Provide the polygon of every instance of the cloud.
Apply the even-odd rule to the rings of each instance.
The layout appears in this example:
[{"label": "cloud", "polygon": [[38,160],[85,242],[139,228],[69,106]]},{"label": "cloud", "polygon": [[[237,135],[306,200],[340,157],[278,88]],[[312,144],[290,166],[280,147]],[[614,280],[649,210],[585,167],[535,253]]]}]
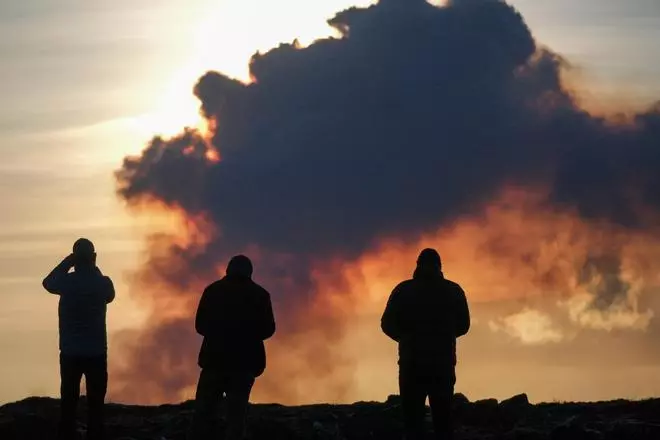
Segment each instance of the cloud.
[{"label": "cloud", "polygon": [[[191,319],[199,288],[222,272],[222,265],[235,253],[246,252],[255,257],[258,275],[273,292],[282,328],[275,351],[290,348],[311,325],[317,330],[315,350],[300,350],[301,372],[306,362],[312,375],[321,366],[311,358],[323,359],[324,375],[335,376],[329,362],[347,365],[335,343],[343,337],[346,315],[325,314],[317,307],[329,284],[347,288],[343,274],[331,273],[319,282],[318,270],[332,270],[335,261],[354,262],[388,238],[411,244],[474,215],[480,216],[510,186],[543,197],[536,205],[572,214],[563,224],[614,225],[620,230],[657,237],[660,177],[660,106],[643,111],[618,124],[589,114],[562,81],[562,71],[570,67],[560,55],[538,45],[518,11],[500,0],[454,0],[442,8],[421,1],[387,0],[366,8],[349,8],[328,21],[342,36],[320,40],[307,47],[286,43],[264,54],[256,54],[251,61],[252,83],[244,84],[215,71],[204,74],[193,89],[212,131],[205,133],[189,129],[172,138],[155,137],[139,156],[126,158],[117,175],[119,196],[133,207],[157,202],[181,213],[203,239],[182,244],[162,235],[142,278],[163,282],[167,293],[150,294],[147,284],[139,293],[153,305],[152,328],[133,338],[155,363],[178,358],[164,341],[174,332],[196,340],[185,320],[170,321],[160,303],[171,300],[179,303]],[[532,311],[494,324],[504,331],[521,335],[529,342],[562,338],[539,312]],[[560,294],[573,295],[578,282],[562,262],[551,261],[542,278],[531,277],[535,291],[547,285],[567,287]],[[606,309],[620,297],[630,297],[624,284],[592,292],[596,306]],[[506,253],[511,245],[493,235],[485,244],[489,255]],[[505,259],[525,269],[529,258],[541,252],[533,241],[526,253]],[[618,247],[601,251],[606,258],[624,252],[619,238]],[[128,361],[127,388],[139,373]],[[351,385],[349,372],[344,381],[337,390]],[[594,269],[599,273],[613,269],[603,264]],[[194,382],[194,373],[187,372],[186,380]],[[571,250],[572,237],[563,242]],[[321,356],[319,346],[328,347]]]},{"label": "cloud", "polygon": [[495,332],[503,332],[514,338],[518,339],[524,344],[531,345],[561,342],[565,337],[561,331],[555,327],[549,315],[537,310],[525,308],[521,312],[495,320],[489,321],[489,328]]},{"label": "cloud", "polygon": [[[645,224],[629,195],[633,190],[643,204],[659,204],[657,166],[660,160],[655,144],[660,133],[660,116],[656,110],[636,116],[634,127],[609,126],[606,121],[587,115],[561,83],[561,58],[547,51],[539,51],[520,14],[502,2],[459,2],[448,8],[394,1],[382,4],[365,9],[349,9],[329,21],[344,34],[344,38],[322,40],[304,49],[287,44],[252,59],[251,71],[255,81],[246,85],[212,71],[203,76],[195,88],[205,115],[218,123],[212,142],[223,160],[212,164],[202,155],[180,157],[188,143],[197,145],[202,141],[194,132],[171,140],[155,139],[141,158],[128,161],[120,174],[121,195],[130,202],[152,196],[191,211],[205,210],[222,229],[222,247],[230,253],[253,243],[284,252],[359,254],[385,234],[412,235],[427,231],[486,200],[506,181],[528,184],[552,182],[552,200],[577,206],[584,215],[602,217],[634,225]],[[176,185],[198,175],[197,184]]]},{"label": "cloud", "polygon": [[604,309],[600,309],[593,306],[602,299],[594,295],[585,294],[572,297],[562,304],[566,309],[572,322],[582,327],[592,329],[609,331],[621,329],[641,331],[645,331],[648,327],[655,314],[653,310],[649,309],[643,311],[639,311],[636,305],[632,304],[627,300],[618,301]]},{"label": "cloud", "polygon": [[580,292],[560,304],[568,313],[572,322],[582,327],[610,331],[614,329],[629,329],[641,331],[646,330],[655,313],[651,310],[640,311],[638,304],[640,283],[634,283],[636,277],[628,277],[631,281],[627,280],[622,270],[622,263],[620,259],[621,251],[618,249],[605,255],[590,255],[585,262],[579,274]]}]

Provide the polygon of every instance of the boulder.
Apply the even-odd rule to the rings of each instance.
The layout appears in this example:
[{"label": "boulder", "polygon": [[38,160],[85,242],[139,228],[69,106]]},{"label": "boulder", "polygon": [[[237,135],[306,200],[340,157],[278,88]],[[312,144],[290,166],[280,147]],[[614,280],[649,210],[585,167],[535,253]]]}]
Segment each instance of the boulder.
[{"label": "boulder", "polygon": [[530,404],[526,394],[519,394],[502,401],[499,405],[502,419],[502,423],[506,425],[510,428],[512,428],[518,424],[520,420],[527,416],[528,412],[532,406]]},{"label": "boulder", "polygon": [[401,405],[401,399],[400,395],[389,395],[385,403],[390,406],[397,406]]},{"label": "boulder", "polygon": [[514,396],[508,399],[506,399],[500,402],[500,406],[501,406],[503,410],[508,411],[513,410],[528,409],[530,405],[527,394],[522,393]]}]

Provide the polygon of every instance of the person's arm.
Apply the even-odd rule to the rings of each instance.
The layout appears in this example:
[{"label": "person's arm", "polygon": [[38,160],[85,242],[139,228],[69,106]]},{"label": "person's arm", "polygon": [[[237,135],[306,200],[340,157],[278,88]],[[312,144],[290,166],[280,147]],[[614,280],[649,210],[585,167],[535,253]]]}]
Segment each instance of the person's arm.
[{"label": "person's arm", "polygon": [[106,300],[106,304],[108,304],[112,303],[115,298],[115,292],[114,285],[110,277],[104,275],[103,280],[103,287],[104,285],[103,292]]},{"label": "person's arm", "polygon": [[402,335],[401,320],[401,290],[400,286],[397,286],[390,295],[385,310],[381,319],[381,329],[386,335],[398,343]]},{"label": "person's arm", "polygon": [[456,327],[455,331],[456,333],[456,337],[460,337],[466,335],[470,328],[470,314],[468,305],[465,293],[461,287],[457,285],[456,296],[457,300],[456,321]]},{"label": "person's arm", "polygon": [[211,322],[211,318],[210,313],[212,312],[210,309],[210,304],[211,294],[208,286],[204,291],[201,297],[198,307],[196,315],[195,324],[195,328],[197,333],[203,336],[208,336],[211,331],[210,326]]},{"label": "person's arm", "polygon": [[273,336],[276,330],[275,320],[269,292],[263,289],[261,303],[259,308],[258,335],[261,340],[266,340]]},{"label": "person's arm", "polygon": [[110,304],[115,298],[115,292],[114,285],[110,277],[103,275],[103,274],[99,267],[95,267],[95,271],[100,278],[99,289],[100,290],[99,294],[105,298],[106,304]]},{"label": "person's arm", "polygon": [[61,295],[66,289],[66,279],[68,274],[74,263],[74,259],[73,255],[68,255],[45,277],[41,285],[51,294]]}]

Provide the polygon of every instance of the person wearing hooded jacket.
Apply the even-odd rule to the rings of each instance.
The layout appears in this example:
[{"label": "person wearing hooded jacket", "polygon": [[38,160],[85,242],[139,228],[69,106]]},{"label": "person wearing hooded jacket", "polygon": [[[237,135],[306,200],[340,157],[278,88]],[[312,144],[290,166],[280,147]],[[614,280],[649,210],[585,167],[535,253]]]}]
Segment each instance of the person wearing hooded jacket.
[{"label": "person wearing hooded jacket", "polygon": [[104,275],[96,264],[97,254],[93,243],[89,239],[81,238],[74,243],[72,253],[63,259],[44,279],[42,283],[45,290],[59,297],[58,314],[59,320],[60,374],[61,413],[57,437],[60,440],[72,440],[77,437],[76,414],[80,393],[81,380],[85,375],[87,398],[87,440],[100,440],[105,438],[104,421],[104,402],[108,383],[107,360],[107,335],[106,322],[107,306],[115,299],[115,291],[112,279]]},{"label": "person wearing hooded jacket", "polygon": [[391,294],[381,320],[381,328],[385,334],[398,343],[399,359],[399,384],[406,440],[420,440],[424,438],[425,403],[428,396],[431,409],[436,440],[451,439],[453,434],[451,419],[451,407],[456,378],[455,371],[456,361],[456,339],[468,333],[470,326],[470,315],[465,293],[460,285],[443,277],[440,255],[433,249],[424,249],[419,255],[413,277],[397,285]]},{"label": "person wearing hooded jacket", "polygon": [[266,367],[266,357],[264,341],[275,334],[275,321],[269,292],[252,280],[253,267],[249,258],[241,254],[232,258],[228,264],[225,277],[211,284],[204,290],[198,306],[195,323],[196,330],[203,338],[198,360],[201,371],[197,387],[195,412],[189,438],[194,440],[212,438],[212,421],[222,398],[226,398],[226,440],[237,440],[245,436],[245,422],[250,394],[256,378],[262,374]]}]

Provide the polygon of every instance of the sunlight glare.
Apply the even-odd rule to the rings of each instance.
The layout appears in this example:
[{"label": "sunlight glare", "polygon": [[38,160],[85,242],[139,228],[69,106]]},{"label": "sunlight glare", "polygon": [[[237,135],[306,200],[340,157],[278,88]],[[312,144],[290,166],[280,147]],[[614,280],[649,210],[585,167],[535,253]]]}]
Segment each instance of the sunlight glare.
[{"label": "sunlight glare", "polygon": [[214,70],[246,83],[250,82],[249,65],[250,58],[257,52],[263,53],[281,43],[292,43],[296,38],[303,47],[320,38],[336,36],[336,32],[327,24],[327,20],[337,12],[353,6],[368,6],[376,1],[329,0],[321,3],[298,0],[286,0],[279,2],[264,2],[260,0],[228,0],[223,2],[208,1],[200,10],[195,32],[191,35],[189,60],[182,66],[163,66],[162,72],[172,72],[161,98],[155,103],[152,112],[134,118],[134,125],[142,136],[148,137],[158,134],[169,136],[176,134],[185,126],[206,130],[206,126],[199,112],[199,101],[192,94],[193,88],[199,77],[209,70]]}]

